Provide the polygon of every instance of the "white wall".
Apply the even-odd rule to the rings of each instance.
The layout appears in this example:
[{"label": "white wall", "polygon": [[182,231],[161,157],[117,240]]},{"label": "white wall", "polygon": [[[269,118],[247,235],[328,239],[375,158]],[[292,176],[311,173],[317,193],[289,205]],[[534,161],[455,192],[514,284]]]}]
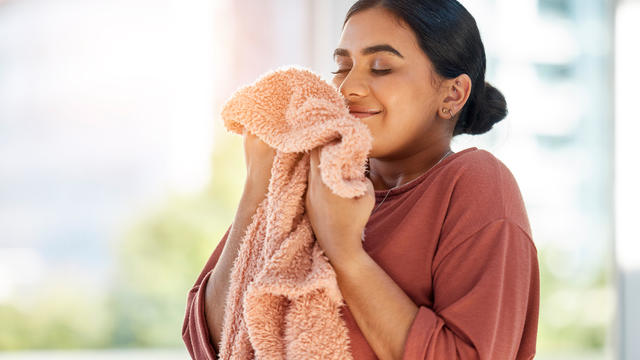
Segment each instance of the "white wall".
[{"label": "white wall", "polygon": [[638,67],[640,63],[640,49],[638,38],[640,31],[640,1],[622,0],[617,2],[615,36],[615,172],[615,204],[616,248],[618,279],[618,295],[617,332],[619,336],[619,359],[630,360],[640,359],[640,235],[638,231],[640,212],[640,149],[638,145],[638,136],[640,136],[640,121],[638,96],[640,92],[640,75]]}]

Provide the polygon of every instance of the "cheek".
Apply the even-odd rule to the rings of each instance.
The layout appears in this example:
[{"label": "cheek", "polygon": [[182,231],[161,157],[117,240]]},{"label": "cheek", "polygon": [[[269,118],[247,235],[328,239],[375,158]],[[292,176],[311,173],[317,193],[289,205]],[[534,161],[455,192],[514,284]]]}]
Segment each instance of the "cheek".
[{"label": "cheek", "polygon": [[379,95],[379,100],[384,110],[384,115],[383,126],[391,126],[397,130],[398,126],[397,125],[406,121],[408,116],[415,110],[416,103],[410,92],[407,92],[406,89],[401,86],[390,86],[383,89]]},{"label": "cheek", "polygon": [[404,91],[401,84],[396,81],[389,81],[385,82],[378,82],[371,90],[375,98],[375,101],[380,104],[384,111],[386,116],[394,114],[399,108],[403,107]]},{"label": "cheek", "polygon": [[402,74],[398,74],[380,78],[376,81],[375,85],[372,89],[376,95],[377,99],[384,108],[388,115],[393,116],[406,116],[407,112],[419,105],[421,95],[415,79],[408,75]]},{"label": "cheek", "polygon": [[402,79],[399,81],[393,81],[378,89],[378,100],[384,108],[385,112],[384,117],[378,125],[383,129],[379,129],[380,133],[389,135],[392,137],[400,137],[413,136],[412,134],[423,132],[423,129],[430,126],[428,119],[434,105],[433,99],[435,95],[429,92],[414,79],[412,80]]}]

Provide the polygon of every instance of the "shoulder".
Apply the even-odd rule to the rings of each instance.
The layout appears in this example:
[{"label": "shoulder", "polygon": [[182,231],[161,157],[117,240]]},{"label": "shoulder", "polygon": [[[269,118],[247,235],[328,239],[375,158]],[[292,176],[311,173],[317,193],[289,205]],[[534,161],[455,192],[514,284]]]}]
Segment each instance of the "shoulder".
[{"label": "shoulder", "polygon": [[456,173],[458,181],[471,181],[476,182],[480,181],[484,182],[486,181],[495,182],[497,177],[501,177],[506,173],[512,176],[510,171],[506,165],[489,151],[482,149],[476,149],[471,151],[466,152],[456,159],[456,166],[453,168]]},{"label": "shoulder", "polygon": [[446,181],[450,182],[450,194],[447,215],[443,228],[443,232],[454,226],[468,235],[497,220],[504,219],[518,226],[531,238],[531,231],[527,213],[518,183],[506,164],[487,150],[477,149],[462,154],[451,162],[447,172]]}]

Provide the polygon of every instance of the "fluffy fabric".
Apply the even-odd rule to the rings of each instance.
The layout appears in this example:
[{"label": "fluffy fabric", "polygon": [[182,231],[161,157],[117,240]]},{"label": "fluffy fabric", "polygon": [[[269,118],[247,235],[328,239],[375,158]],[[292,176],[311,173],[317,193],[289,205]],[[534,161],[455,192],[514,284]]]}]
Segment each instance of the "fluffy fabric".
[{"label": "fluffy fabric", "polygon": [[237,89],[225,104],[221,113],[227,131],[242,135],[245,128],[276,150],[267,196],[259,206],[244,234],[231,274],[219,351],[219,359],[352,359],[347,329],[340,312],[345,303],[337,283],[335,271],[316,241],[304,207],[311,150],[319,146],[321,180],[337,195],[350,198],[362,195],[366,192],[365,168],[372,141],[371,133],[366,125],[350,114],[344,98],[336,88],[308,69],[298,66],[288,66],[267,72],[253,83]]}]

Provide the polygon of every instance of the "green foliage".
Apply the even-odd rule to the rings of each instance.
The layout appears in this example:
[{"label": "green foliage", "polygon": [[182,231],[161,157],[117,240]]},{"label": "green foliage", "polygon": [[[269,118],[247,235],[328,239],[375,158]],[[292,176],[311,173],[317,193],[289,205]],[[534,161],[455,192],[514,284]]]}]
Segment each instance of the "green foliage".
[{"label": "green foliage", "polygon": [[206,261],[233,220],[244,182],[245,172],[241,137],[231,134],[221,128],[215,133],[222,134],[212,155],[213,171],[212,182],[200,193],[189,196],[172,195],[160,206],[129,220],[121,234],[110,243],[114,267],[113,281],[106,294],[88,295],[85,289],[65,279],[50,282],[47,287],[32,296],[36,301],[24,304],[23,297],[7,304],[0,304],[0,350],[124,347],[149,347],[182,346],[181,330],[188,293]]},{"label": "green foliage", "polygon": [[183,199],[171,201],[165,208],[137,225],[119,242],[114,250],[117,261],[114,287],[110,294],[110,302],[117,320],[113,335],[114,344],[118,346],[176,346],[180,344],[179,330],[184,316],[186,295],[209,256],[226,230],[228,225],[225,215],[228,211],[219,207],[213,198],[197,196],[187,200]]},{"label": "green foliage", "polygon": [[615,302],[615,289],[611,281],[611,265],[604,259],[600,263],[588,265],[592,268],[589,274],[579,274],[580,269],[563,272],[553,271],[553,261],[569,262],[569,255],[553,245],[545,248],[539,247],[539,259],[541,280],[541,298],[540,315],[537,346],[543,352],[551,353],[602,350],[606,347],[610,337],[609,329],[614,316]]},{"label": "green foliage", "polygon": [[81,288],[77,286],[70,285],[61,279],[54,280],[42,289],[32,302],[15,303],[0,305],[0,350],[43,349],[51,348],[68,349],[86,347],[102,348],[109,345],[108,334],[112,324],[102,296],[89,294]]},{"label": "green foliage", "polygon": [[114,246],[114,257],[117,261],[114,286],[108,299],[117,324],[111,335],[113,345],[121,347],[130,346],[143,347],[182,346],[180,333],[185,312],[186,297],[207,260],[233,220],[244,182],[244,178],[237,178],[244,168],[241,137],[224,136],[228,140],[218,141],[218,151],[214,151],[214,165],[212,184],[200,194],[188,197],[175,197],[154,213],[136,221]]}]

